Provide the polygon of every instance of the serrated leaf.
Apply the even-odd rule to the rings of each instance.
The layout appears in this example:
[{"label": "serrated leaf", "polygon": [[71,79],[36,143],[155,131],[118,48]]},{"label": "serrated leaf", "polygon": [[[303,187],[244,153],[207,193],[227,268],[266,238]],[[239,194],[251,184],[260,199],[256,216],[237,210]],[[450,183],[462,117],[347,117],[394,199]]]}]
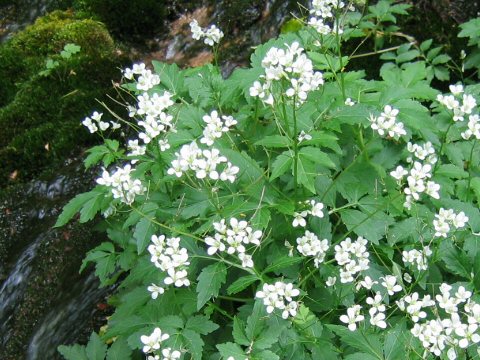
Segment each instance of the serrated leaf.
[{"label": "serrated leaf", "polygon": [[185,347],[187,348],[189,353],[192,355],[192,359],[197,360],[202,360],[202,355],[203,351],[204,343],[199,334],[193,330],[185,329],[182,333],[183,342]]},{"label": "serrated leaf", "polygon": [[152,62],[155,71],[160,77],[161,84],[162,84],[170,91],[175,95],[181,94],[184,90],[184,76],[182,76],[179,67],[175,63],[171,64],[167,64],[154,60]]},{"label": "serrated leaf", "polygon": [[226,280],[227,271],[225,266],[223,262],[218,262],[208,266],[203,269],[198,277],[198,282],[196,290],[198,294],[197,305],[197,310],[199,310],[213,297],[218,296],[219,291],[222,285]]},{"label": "serrated leaf", "polygon": [[234,338],[235,342],[241,345],[248,346],[250,345],[250,341],[247,338],[245,334],[245,325],[243,321],[237,317],[234,317],[233,324],[233,330],[232,334]]},{"label": "serrated leaf", "polygon": [[89,341],[86,347],[86,353],[88,357],[89,360],[104,360],[106,355],[107,347],[107,346],[95,332],[93,332],[90,337]]},{"label": "serrated leaf", "polygon": [[72,346],[66,346],[62,345],[57,348],[58,352],[67,360],[89,360],[86,353],[85,347],[77,344],[76,344]]},{"label": "serrated leaf", "polygon": [[134,231],[133,236],[136,242],[137,246],[137,253],[139,254],[143,253],[147,246],[151,240],[151,236],[155,233],[156,226],[152,221],[147,218],[142,218],[137,224]]},{"label": "serrated leaf", "polygon": [[286,136],[276,135],[270,135],[272,136],[267,136],[258,141],[254,143],[254,145],[267,147],[268,148],[276,148],[289,147],[293,146],[293,144],[290,138]]},{"label": "serrated leaf", "polygon": [[[104,195],[104,192],[98,188],[96,188],[89,192],[80,194],[76,196],[65,205],[54,226],[55,227],[60,227],[64,225],[78,212],[91,200],[98,197],[100,194]],[[90,214],[86,214],[85,217]]]},{"label": "serrated leaf", "polygon": [[107,355],[106,360],[130,360],[132,351],[128,345],[127,341],[123,338],[117,338],[109,349],[107,353]]},{"label": "serrated leaf", "polygon": [[265,274],[271,272],[275,272],[279,270],[283,270],[288,267],[299,263],[304,259],[301,257],[293,257],[285,256],[280,258],[273,263],[266,267],[262,274]]},{"label": "serrated leaf", "polygon": [[245,331],[246,336],[249,341],[254,342],[259,334],[264,328],[265,321],[261,318],[266,312],[262,301],[257,300],[254,305],[252,312],[247,319],[247,325]]},{"label": "serrated leaf", "polygon": [[257,276],[253,275],[248,275],[239,278],[232,283],[227,289],[227,293],[230,295],[235,294],[243,290],[252,284],[259,280]]},{"label": "serrated leaf", "polygon": [[467,256],[464,251],[457,248],[447,239],[441,242],[440,249],[440,255],[447,268],[455,274],[463,277],[470,280],[471,270],[472,272],[472,266]]},{"label": "serrated leaf", "polygon": [[354,332],[347,329],[346,327],[338,325],[327,324],[326,326],[330,329],[336,334],[340,337],[342,342],[356,349],[371,355],[379,359],[383,359],[382,348],[380,339],[378,335],[364,333],[360,336],[359,332],[364,330],[358,329]]},{"label": "serrated leaf", "polygon": [[216,345],[216,346],[224,360],[228,359],[229,357],[233,357],[234,360],[244,360],[247,356],[241,347],[235,343],[227,342],[228,343],[220,344]]},{"label": "serrated leaf", "polygon": [[185,326],[185,329],[189,329],[199,333],[203,335],[206,335],[218,329],[220,327],[219,326],[204,316],[198,315],[199,316],[194,316],[189,318]]},{"label": "serrated leaf", "polygon": [[269,350],[265,350],[255,355],[258,359],[267,360],[279,360],[280,358],[278,355]]},{"label": "serrated leaf", "polygon": [[269,180],[272,181],[277,178],[286,173],[287,171],[291,169],[293,163],[293,159],[290,152],[286,151],[278,156],[272,164],[272,172],[270,176]]},{"label": "serrated leaf", "polygon": [[313,147],[310,146],[306,147],[302,147],[299,152],[299,157],[307,159],[318,165],[324,166],[328,168],[334,169],[337,167],[336,166],[326,153],[322,152],[320,149]]}]

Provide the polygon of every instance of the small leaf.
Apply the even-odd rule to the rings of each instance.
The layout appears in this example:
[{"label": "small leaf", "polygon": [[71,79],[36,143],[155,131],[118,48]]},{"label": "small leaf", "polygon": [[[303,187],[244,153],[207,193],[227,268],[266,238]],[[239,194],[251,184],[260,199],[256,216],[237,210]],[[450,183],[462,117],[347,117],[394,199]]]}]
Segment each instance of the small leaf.
[{"label": "small leaf", "polygon": [[76,344],[72,346],[66,346],[62,345],[57,348],[59,353],[67,360],[89,360],[86,353],[85,347],[77,344]]},{"label": "small leaf", "polygon": [[258,141],[254,143],[254,145],[267,147],[268,148],[276,148],[289,147],[293,146],[292,142],[290,138],[286,136],[277,135],[273,135],[271,136],[267,136]]},{"label": "small leaf", "polygon": [[273,263],[268,266],[267,267],[263,272],[265,274],[271,272],[275,272],[279,270],[283,270],[302,261],[304,259],[301,257],[294,257],[284,256],[277,260]]},{"label": "small leaf", "polygon": [[275,160],[272,165],[272,172],[269,180],[272,181],[287,172],[291,167],[293,163],[293,159],[289,151],[288,151],[279,155]]},{"label": "small leaf", "polygon": [[126,340],[123,338],[117,338],[109,349],[107,353],[107,355],[106,360],[130,360],[132,351],[129,347]]},{"label": "small leaf", "polygon": [[105,358],[106,353],[107,349],[107,346],[95,332],[93,332],[90,337],[90,339],[87,345],[86,349],[86,353],[89,359],[90,360],[104,360]]},{"label": "small leaf", "polygon": [[256,275],[248,275],[239,278],[232,283],[227,289],[227,293],[230,295],[235,294],[243,290],[255,282],[259,280]]},{"label": "small leaf", "polygon": [[206,335],[218,329],[220,327],[219,326],[204,316],[198,315],[199,316],[190,317],[187,321],[186,326],[185,324],[185,329],[189,329],[199,333],[203,335]]},{"label": "small leaf", "polygon": [[192,330],[186,329],[182,332],[182,336],[184,345],[192,355],[192,359],[197,360],[202,360],[202,355],[203,351],[204,343],[199,334]]},{"label": "small leaf", "polygon": [[137,253],[139,254],[143,253],[151,239],[152,236],[155,232],[156,227],[154,223],[150,219],[146,218],[142,218],[137,224],[134,231],[133,236],[136,241],[137,245]]},{"label": "small leaf", "polygon": [[227,342],[227,343],[215,345],[224,359],[229,359],[227,358],[232,357],[236,360],[245,360],[247,356],[241,347],[235,343]]},{"label": "small leaf", "polygon": [[199,310],[213,297],[217,297],[222,284],[226,281],[227,270],[223,262],[218,262],[204,268],[198,277],[198,282],[196,290],[198,294],[197,305],[197,310]]}]

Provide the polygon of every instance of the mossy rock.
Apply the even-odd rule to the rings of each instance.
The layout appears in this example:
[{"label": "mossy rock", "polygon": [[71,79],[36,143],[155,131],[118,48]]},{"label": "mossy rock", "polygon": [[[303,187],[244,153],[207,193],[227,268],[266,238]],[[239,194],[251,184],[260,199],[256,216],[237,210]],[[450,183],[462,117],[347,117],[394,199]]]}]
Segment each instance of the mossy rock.
[{"label": "mossy rock", "polygon": [[[70,155],[75,148],[92,145],[96,138],[90,135],[81,124],[83,118],[99,107],[96,99],[105,99],[107,91],[114,95],[111,83],[113,79],[120,77],[119,67],[123,67],[127,59],[117,54],[114,43],[104,25],[92,20],[76,20],[70,12],[55,12],[43,18],[40,18],[30,27],[19,33],[2,48],[9,57],[9,63],[0,68],[0,76],[11,79],[4,90],[0,84],[0,93],[5,92],[10,101],[0,108],[0,157],[0,187],[8,183],[14,173],[17,180],[28,179]],[[59,53],[67,43],[75,43],[81,47],[81,51],[67,59],[62,58]],[[59,65],[48,74],[39,74],[44,68],[47,59],[57,60]],[[15,65],[15,58],[24,59],[18,63],[22,73]],[[18,75],[10,77],[10,73]]]}]

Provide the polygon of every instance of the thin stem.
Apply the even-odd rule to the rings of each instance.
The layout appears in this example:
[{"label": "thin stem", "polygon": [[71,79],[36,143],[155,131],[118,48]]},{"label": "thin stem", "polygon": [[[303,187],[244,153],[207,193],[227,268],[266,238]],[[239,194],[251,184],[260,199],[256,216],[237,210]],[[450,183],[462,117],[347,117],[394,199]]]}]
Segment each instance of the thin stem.
[{"label": "thin stem", "polygon": [[469,176],[468,177],[467,196],[467,201],[469,201],[470,197],[470,191],[472,176],[471,168],[473,157],[474,149],[477,142],[477,140],[475,137],[470,153],[468,167]]},{"label": "thin stem", "polygon": [[294,96],[293,113],[294,131],[293,135],[294,153],[294,193],[295,199],[297,199],[298,177],[298,156],[299,158],[298,149],[298,145],[297,126],[296,105],[295,106],[296,98]]}]

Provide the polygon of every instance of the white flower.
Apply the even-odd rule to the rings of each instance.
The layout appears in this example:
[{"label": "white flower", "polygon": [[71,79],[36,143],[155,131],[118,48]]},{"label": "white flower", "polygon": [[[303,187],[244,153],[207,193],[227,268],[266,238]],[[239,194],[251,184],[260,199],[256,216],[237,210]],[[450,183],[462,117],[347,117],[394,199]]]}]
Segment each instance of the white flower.
[{"label": "white flower", "polygon": [[341,315],[339,320],[348,325],[348,329],[351,331],[355,331],[357,327],[356,323],[364,320],[364,316],[360,314],[361,306],[359,305],[354,305],[351,307],[347,308],[347,314],[345,315]]},{"label": "white flower", "polygon": [[328,277],[326,282],[326,286],[329,287],[330,287],[334,285],[335,285],[336,281],[336,277]]},{"label": "white flower", "polygon": [[345,105],[350,106],[354,106],[355,104],[355,103],[351,98],[347,98],[345,101]]},{"label": "white flower", "polygon": [[398,284],[396,284],[397,280],[395,276],[391,275],[387,275],[384,277],[379,278],[385,280],[380,284],[383,286],[387,289],[389,295],[393,295],[397,292],[401,291],[402,287]]},{"label": "white flower", "polygon": [[152,299],[157,299],[158,295],[159,295],[163,294],[165,290],[161,287],[158,286],[153,283],[152,282],[151,286],[150,286],[146,289],[153,294],[151,294]]},{"label": "white flower", "polygon": [[408,174],[408,171],[403,168],[403,167],[399,165],[395,170],[390,172],[390,175],[393,177],[397,180],[402,180],[404,176]]},{"label": "white flower", "polygon": [[142,335],[140,339],[143,344],[144,344],[143,351],[145,353],[153,352],[154,351],[159,349],[161,345],[161,343],[169,338],[169,335],[165,333],[163,335],[161,329],[157,327],[158,328],[155,328],[151,335],[147,336],[148,335]]},{"label": "white flower", "polygon": [[294,288],[292,283],[285,283],[278,281],[274,284],[269,284],[265,283],[262,290],[256,293],[255,297],[259,299],[263,299],[263,302],[266,307],[266,311],[270,314],[276,309],[282,310],[282,318],[286,319],[290,316],[295,317],[297,312],[298,304],[292,297],[297,297],[300,293],[299,289]]},{"label": "white flower", "polygon": [[166,348],[162,350],[162,352],[163,360],[175,360],[180,358],[181,356],[181,355],[180,351],[176,350],[174,350],[173,352],[171,348]]},{"label": "white flower", "polygon": [[293,228],[294,227],[298,227],[299,226],[304,227],[306,226],[306,222],[305,218],[307,215],[308,214],[307,211],[303,211],[301,212],[294,212],[294,219],[292,223]]}]

